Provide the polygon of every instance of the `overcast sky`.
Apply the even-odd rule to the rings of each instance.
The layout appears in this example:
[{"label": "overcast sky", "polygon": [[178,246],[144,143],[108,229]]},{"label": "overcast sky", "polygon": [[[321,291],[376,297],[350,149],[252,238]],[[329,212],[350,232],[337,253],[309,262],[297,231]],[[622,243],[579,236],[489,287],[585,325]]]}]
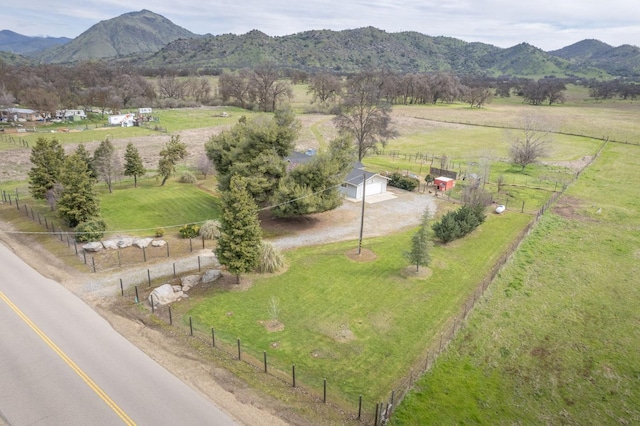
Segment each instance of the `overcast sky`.
[{"label": "overcast sky", "polygon": [[219,35],[224,33],[243,34],[255,28],[271,36],[287,35],[310,30],[330,29],[335,31],[371,26],[390,32],[415,31],[432,36],[450,36],[470,42],[482,42],[505,48],[526,42],[547,51],[561,48],[585,39],[597,39],[614,46],[625,44],[640,46],[640,3],[636,0],[372,0],[308,0],[304,1],[278,0],[86,0],[80,2],[56,2],[41,0],[29,0],[3,5],[0,11],[0,28],[31,36],[76,37],[100,21],[110,19],[125,13],[146,9],[159,14],[194,33]]}]

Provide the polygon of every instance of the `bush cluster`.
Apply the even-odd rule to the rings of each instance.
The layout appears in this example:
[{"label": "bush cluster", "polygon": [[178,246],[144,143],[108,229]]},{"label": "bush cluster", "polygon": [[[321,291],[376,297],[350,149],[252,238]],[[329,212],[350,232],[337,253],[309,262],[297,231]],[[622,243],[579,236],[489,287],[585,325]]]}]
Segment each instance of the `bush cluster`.
[{"label": "bush cluster", "polygon": [[261,248],[260,257],[258,261],[258,265],[256,268],[256,272],[261,273],[273,273],[277,272],[282,269],[285,263],[284,258],[280,252],[270,244],[263,242]]},{"label": "bush cluster", "polygon": [[182,174],[180,178],[180,183],[194,183],[197,181],[196,177],[192,174],[188,172],[186,172]]},{"label": "bush cluster", "polygon": [[218,221],[214,220],[207,220],[202,226],[199,230],[199,235],[206,239],[211,240],[216,239],[219,235],[219,227],[220,225]]},{"label": "bush cluster", "polygon": [[390,179],[388,183],[391,186],[395,187],[409,191],[413,191],[419,184],[419,179],[408,176],[404,176],[398,173],[394,173],[388,176]]},{"label": "bush cluster", "polygon": [[180,234],[182,238],[194,238],[198,235],[200,227],[198,225],[194,224],[189,224],[182,226],[179,230],[179,234]]},{"label": "bush cluster", "polygon": [[75,231],[75,240],[78,242],[83,242],[98,241],[102,239],[107,228],[105,221],[100,219],[89,220],[91,221],[82,222],[76,226]]},{"label": "bush cluster", "polygon": [[441,240],[445,244],[449,242],[462,237],[471,232],[485,220],[484,207],[479,204],[475,205],[464,205],[455,211],[446,213],[439,222],[433,223],[432,228],[437,238]]}]

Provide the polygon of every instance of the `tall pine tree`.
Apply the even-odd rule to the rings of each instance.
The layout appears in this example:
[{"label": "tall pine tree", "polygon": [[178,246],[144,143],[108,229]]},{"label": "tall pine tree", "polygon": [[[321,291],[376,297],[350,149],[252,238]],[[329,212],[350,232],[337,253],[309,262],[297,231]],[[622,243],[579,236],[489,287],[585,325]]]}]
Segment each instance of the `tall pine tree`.
[{"label": "tall pine tree", "polygon": [[28,173],[29,179],[29,190],[33,198],[43,200],[47,197],[47,192],[53,190],[54,186],[58,180],[65,160],[64,150],[56,138],[50,140],[46,138],[40,137],[36,141],[35,145],[32,147],[30,159],[32,166]]},{"label": "tall pine tree", "polygon": [[246,179],[236,175],[231,178],[229,189],[222,194],[222,214],[220,220],[220,234],[215,252],[221,265],[225,265],[231,273],[236,275],[238,284],[240,281],[240,274],[254,270],[257,266],[261,250],[261,243],[262,233],[258,217],[257,205],[248,191]]},{"label": "tall pine tree", "polygon": [[58,215],[68,226],[74,228],[81,222],[85,222],[98,216],[100,211],[99,200],[94,185],[95,180],[90,177],[90,173],[86,164],[79,155],[74,154],[66,158],[59,181],[62,186],[62,192],[58,201]]},{"label": "tall pine tree", "polygon": [[134,176],[134,187],[137,187],[137,177],[145,174],[146,170],[144,166],[138,150],[131,142],[127,144],[126,149],[124,156],[125,161],[124,170],[124,176]]},{"label": "tall pine tree", "polygon": [[413,236],[411,242],[411,250],[405,254],[407,258],[411,263],[416,265],[416,272],[419,271],[419,266],[428,266],[431,260],[430,252],[431,246],[431,242],[429,236],[429,232],[428,221],[430,217],[428,209],[423,215],[421,225],[418,231]]}]

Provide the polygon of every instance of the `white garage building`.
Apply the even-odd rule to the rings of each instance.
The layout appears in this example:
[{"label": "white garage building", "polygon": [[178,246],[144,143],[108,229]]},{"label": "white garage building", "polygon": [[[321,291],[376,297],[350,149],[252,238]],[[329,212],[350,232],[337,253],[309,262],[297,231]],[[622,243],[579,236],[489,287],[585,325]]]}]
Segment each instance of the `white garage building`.
[{"label": "white garage building", "polygon": [[353,169],[347,176],[341,187],[341,191],[344,193],[346,197],[360,200],[363,196],[363,191],[366,196],[386,193],[388,178],[379,174],[366,171],[365,172],[363,164],[359,162],[355,164]]}]

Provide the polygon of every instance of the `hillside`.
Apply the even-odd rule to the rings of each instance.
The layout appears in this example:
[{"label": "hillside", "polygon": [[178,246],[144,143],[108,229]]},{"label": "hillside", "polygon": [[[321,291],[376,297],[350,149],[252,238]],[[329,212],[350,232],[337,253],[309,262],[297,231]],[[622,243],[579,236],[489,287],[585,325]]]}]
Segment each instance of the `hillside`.
[{"label": "hillside", "polygon": [[337,31],[326,30],[310,31],[280,37],[271,37],[256,30],[240,36],[229,34],[175,41],[151,56],[133,61],[139,65],[155,67],[160,66],[194,68],[236,68],[249,67],[265,61],[273,62],[279,66],[309,70],[323,69],[341,72],[351,72],[371,67],[378,68],[385,67],[395,71],[410,72],[425,72],[444,71],[462,74],[511,74],[525,76],[561,75],[580,74],[569,61],[549,55],[540,49],[524,44],[505,49],[482,43],[470,43],[450,37],[434,37],[414,32],[390,33],[371,27],[351,30]]},{"label": "hillside", "polygon": [[[388,33],[373,27],[369,27],[339,31],[327,30],[312,30],[284,36],[272,37],[258,30],[254,30],[242,35],[229,34],[200,36],[174,24],[162,16],[147,10],[125,14],[96,24],[76,38],[64,44],[38,53],[35,59],[43,63],[71,63],[84,60],[104,59],[111,61],[125,62],[129,65],[150,68],[170,68],[194,71],[249,68],[268,61],[280,67],[310,71],[323,70],[338,72],[353,72],[369,68],[385,68],[398,72],[450,72],[460,74],[508,75],[538,78],[543,76],[604,78],[640,76],[640,48],[629,45],[614,47],[597,40],[585,40],[555,51],[546,52],[525,42],[506,49],[479,42],[468,42],[450,37],[435,37],[415,32]],[[5,50],[34,56],[34,39],[4,30],[0,35],[0,51],[4,33]]]},{"label": "hillside", "polygon": [[575,68],[597,68],[603,70],[612,75],[626,77],[636,77],[640,76],[640,47],[629,45],[623,45],[616,47],[611,46],[597,40],[584,40],[558,50],[549,52],[550,55],[570,61]]},{"label": "hillside", "polygon": [[32,55],[52,47],[62,45],[70,41],[71,39],[64,37],[32,37],[26,36],[7,30],[0,30],[0,51],[15,53],[23,55]]},{"label": "hillside", "polygon": [[196,35],[185,29],[176,25],[162,16],[146,10],[131,12],[106,21],[102,21],[95,25],[67,44],[43,52],[39,57],[41,61],[51,63],[65,63],[91,59],[112,58],[138,53],[147,53],[156,52],[169,43],[178,39],[195,37]]},{"label": "hillside", "polygon": [[142,59],[141,64],[147,66],[237,68],[250,67],[265,61],[273,62],[280,66],[310,70],[324,69],[342,72],[350,72],[371,67],[387,67],[404,72],[433,71],[459,71],[478,72],[483,68],[470,58],[481,56],[498,48],[478,43],[475,49],[468,49],[467,43],[451,38],[433,37],[411,32],[392,34],[370,27],[357,29],[341,31],[321,30],[309,31],[281,37],[271,37],[257,30],[241,35],[227,34],[173,42],[149,58]]}]

